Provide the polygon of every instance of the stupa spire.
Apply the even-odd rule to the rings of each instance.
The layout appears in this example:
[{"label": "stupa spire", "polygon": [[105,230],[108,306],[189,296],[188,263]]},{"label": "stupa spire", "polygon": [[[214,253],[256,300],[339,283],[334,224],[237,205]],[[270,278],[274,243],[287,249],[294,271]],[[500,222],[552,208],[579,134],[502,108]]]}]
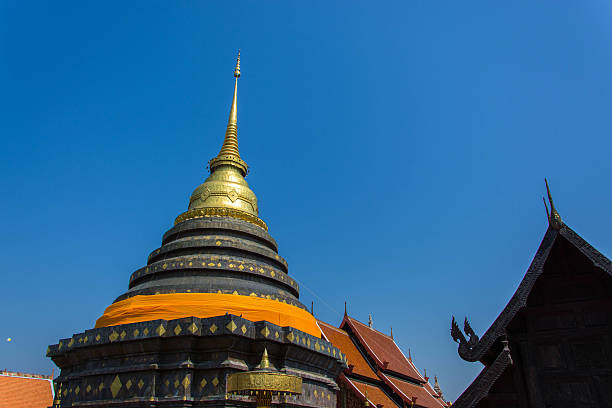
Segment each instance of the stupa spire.
[{"label": "stupa spire", "polygon": [[226,129],[224,140],[219,154],[209,162],[211,174],[215,168],[221,165],[231,165],[238,168],[245,176],[247,173],[248,167],[245,162],[241,159],[238,146],[237,125],[237,98],[238,88],[237,90],[238,79],[241,75],[240,68],[240,51],[239,49],[234,73],[235,80],[233,97]]},{"label": "stupa spire", "polygon": [[202,184],[195,189],[190,198],[188,211],[178,216],[175,220],[175,224],[194,218],[211,217],[231,217],[243,220],[261,227],[267,230],[267,226],[258,216],[257,198],[245,180],[248,170],[246,162],[241,159],[238,148],[237,129],[237,81],[241,74],[240,63],[240,52],[239,50],[234,73],[235,82],[233,98],[223,144],[217,156],[209,161],[210,175]]}]

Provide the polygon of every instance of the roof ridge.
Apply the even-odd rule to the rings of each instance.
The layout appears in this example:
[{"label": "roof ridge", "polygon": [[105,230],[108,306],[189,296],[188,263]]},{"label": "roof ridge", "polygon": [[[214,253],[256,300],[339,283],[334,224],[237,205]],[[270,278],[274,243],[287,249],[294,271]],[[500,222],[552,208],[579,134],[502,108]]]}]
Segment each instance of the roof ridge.
[{"label": "roof ridge", "polygon": [[321,320],[318,320],[317,318],[317,323],[320,323],[327,326],[327,327],[331,328],[336,331],[347,335],[349,334],[345,332],[345,331],[330,324]]},{"label": "roof ridge", "polygon": [[347,315],[348,318],[360,324],[366,328],[371,330],[395,342],[393,337],[382,332],[361,322],[358,320]]},{"label": "roof ridge", "polygon": [[35,374],[31,373],[19,372],[15,372],[6,370],[2,370],[1,372],[0,370],[0,376],[11,377],[23,378],[36,379],[41,379],[50,380],[52,379],[52,375]]}]

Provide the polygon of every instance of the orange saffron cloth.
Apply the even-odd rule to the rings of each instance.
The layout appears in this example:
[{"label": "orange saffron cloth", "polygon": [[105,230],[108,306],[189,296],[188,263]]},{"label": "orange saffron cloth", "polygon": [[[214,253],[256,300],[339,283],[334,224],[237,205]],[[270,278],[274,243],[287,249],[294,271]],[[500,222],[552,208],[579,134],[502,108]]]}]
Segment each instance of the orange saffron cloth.
[{"label": "orange saffron cloth", "polygon": [[193,316],[201,318],[206,318],[225,315],[226,313],[242,317],[253,322],[264,320],[281,327],[289,326],[317,337],[321,337],[321,333],[314,316],[305,310],[292,305],[269,299],[252,296],[212,293],[176,293],[172,294],[139,295],[111,304],[96,322],[95,328],[162,319],[169,320]]}]

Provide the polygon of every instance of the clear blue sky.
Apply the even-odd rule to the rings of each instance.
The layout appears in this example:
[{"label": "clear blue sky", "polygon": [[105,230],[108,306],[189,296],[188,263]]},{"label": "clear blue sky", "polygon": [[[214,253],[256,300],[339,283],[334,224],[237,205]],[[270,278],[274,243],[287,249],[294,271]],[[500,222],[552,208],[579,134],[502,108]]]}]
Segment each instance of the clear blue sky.
[{"label": "clear blue sky", "polygon": [[375,328],[388,333],[390,326],[403,350],[411,348],[416,366],[438,376],[447,397],[455,399],[482,367],[461,361],[449,334],[450,316],[469,316],[476,331],[482,334],[505,305],[525,272],[547,226],[542,200],[545,175],[549,178],[558,209],[566,222],[604,254],[612,255],[610,176],[612,172],[612,3],[605,1],[432,2],[428,1],[368,2],[261,2],[146,1],[116,2],[30,2],[5,0],[0,3],[0,199],[2,272],[0,322],[0,368],[49,373],[53,365],[44,356],[47,345],[89,328],[113,300],[127,288],[129,274],[143,265],[177,215],[186,209],[190,193],[206,176],[205,164],[220,148],[230,103],[236,48],[242,48],[242,76],[239,86],[239,135],[241,152],[252,169],[247,179],[259,199],[261,212],[290,267],[290,272],[302,285],[302,300],[307,305],[314,299],[316,316],[338,325],[346,299],[350,314],[364,322],[372,312]]}]

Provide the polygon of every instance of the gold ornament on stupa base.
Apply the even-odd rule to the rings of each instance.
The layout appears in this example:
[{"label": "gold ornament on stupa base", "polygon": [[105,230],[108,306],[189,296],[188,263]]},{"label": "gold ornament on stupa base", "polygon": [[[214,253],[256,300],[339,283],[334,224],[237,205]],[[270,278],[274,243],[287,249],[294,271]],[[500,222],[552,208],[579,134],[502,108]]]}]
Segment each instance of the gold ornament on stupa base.
[{"label": "gold ornament on stupa base", "polygon": [[227,390],[228,394],[254,396],[256,400],[256,407],[261,408],[270,408],[273,396],[285,396],[298,395],[302,393],[302,378],[300,377],[279,372],[270,364],[268,357],[267,349],[264,349],[262,359],[259,365],[252,371],[235,373],[227,376]]}]

